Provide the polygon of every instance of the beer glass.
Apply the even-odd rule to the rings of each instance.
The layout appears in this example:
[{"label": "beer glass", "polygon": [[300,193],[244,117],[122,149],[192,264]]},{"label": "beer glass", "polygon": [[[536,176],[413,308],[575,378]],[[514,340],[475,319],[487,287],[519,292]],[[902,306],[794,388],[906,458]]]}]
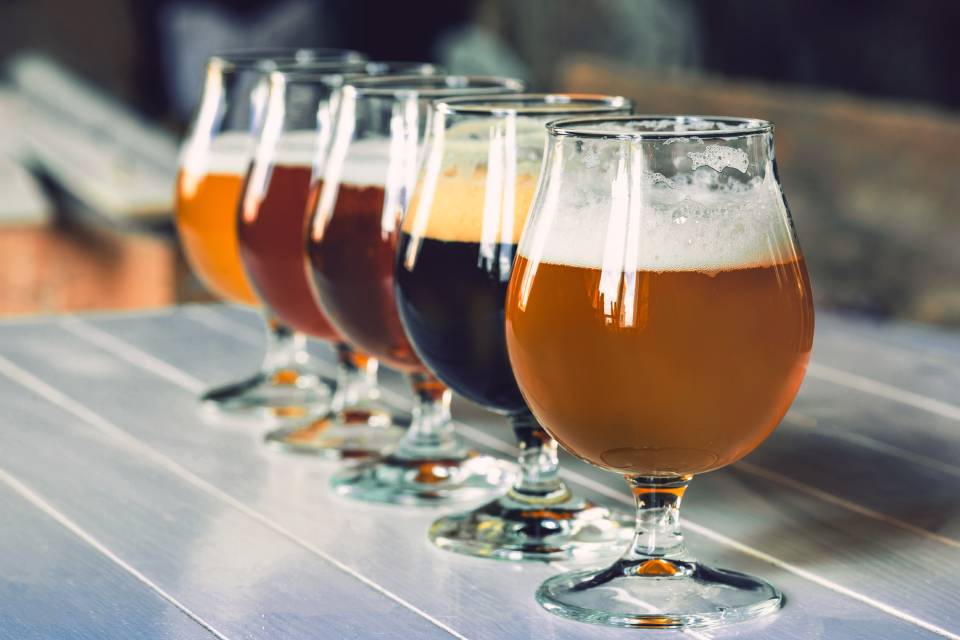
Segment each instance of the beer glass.
[{"label": "beer glass", "polygon": [[340,338],[314,300],[306,269],[306,210],[312,177],[321,175],[329,142],[336,92],[347,77],[393,73],[436,75],[438,68],[428,63],[368,62],[358,71],[356,65],[345,66],[339,62],[317,62],[309,65],[281,66],[271,73],[263,126],[244,189],[237,223],[240,257],[253,288],[266,307],[282,323],[313,338],[335,343],[338,356],[338,368],[331,410],[279,428],[267,434],[267,442],[287,450],[333,458],[381,454],[403,434],[383,405],[378,403],[377,360],[355,350]]},{"label": "beer glass", "polygon": [[632,517],[609,511],[573,494],[558,474],[557,445],[534,420],[518,388],[507,356],[504,327],[504,303],[518,243],[539,175],[546,136],[545,122],[572,114],[581,116],[627,114],[632,106],[626,98],[610,96],[546,94],[449,99],[436,104],[425,148],[425,163],[401,226],[395,275],[398,309],[411,344],[424,364],[451,389],[483,407],[508,417],[518,440],[520,473],[507,494],[468,512],[444,516],[433,524],[428,535],[439,547],[465,554],[509,560],[542,560],[581,559],[616,554],[625,546],[633,532]]},{"label": "beer glass", "polygon": [[523,84],[513,79],[452,76],[397,76],[352,80],[341,91],[331,147],[311,218],[307,252],[318,302],[335,328],[350,343],[410,377],[415,397],[412,424],[394,450],[382,460],[349,466],[336,474],[332,483],[338,493],[363,500],[412,504],[434,504],[445,501],[480,498],[503,489],[511,478],[502,462],[470,452],[452,429],[449,409],[450,391],[427,371],[407,341],[395,304],[394,267],[399,221],[416,180],[419,155],[431,99],[470,94],[519,92]]},{"label": "beer glass", "polygon": [[520,391],[539,422],[569,452],[599,467],[625,476],[637,503],[636,533],[626,552],[611,567],[564,573],[547,580],[537,591],[538,601],[551,612],[582,621],[625,627],[677,627],[721,625],[770,613],[780,607],[783,595],[767,582],[744,574],[704,566],[687,551],[677,521],[681,499],[693,475],[726,466],[749,453],[769,435],[786,413],[801,383],[813,343],[814,315],[808,278],[774,163],[772,124],[761,120],[686,116],[631,116],[553,121],[548,126],[549,139],[541,178],[522,237],[506,303],[506,342]]},{"label": "beer glass", "polygon": [[[347,68],[363,69],[363,57],[357,52],[334,49],[306,49],[302,50],[251,50],[213,56],[208,63],[201,102],[182,147],[176,189],[176,223],[188,261],[196,275],[210,291],[226,301],[259,307],[259,302],[247,278],[240,260],[236,226],[242,186],[262,124],[267,91],[266,76],[277,64],[294,65],[333,61]],[[201,398],[204,408],[217,417],[282,419],[291,415],[302,416],[309,407],[327,405],[330,393],[311,367],[303,337],[266,312],[268,331],[267,352],[260,370],[249,378],[207,391]]]}]

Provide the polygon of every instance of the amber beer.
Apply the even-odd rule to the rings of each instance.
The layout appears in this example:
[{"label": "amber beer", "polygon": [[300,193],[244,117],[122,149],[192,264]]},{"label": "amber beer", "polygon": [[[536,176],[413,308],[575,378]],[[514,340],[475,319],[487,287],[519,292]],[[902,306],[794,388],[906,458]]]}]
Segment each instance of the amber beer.
[{"label": "amber beer", "polygon": [[802,259],[776,264],[735,266],[708,272],[692,270],[638,271],[613,277],[598,266],[578,266],[545,260],[534,264],[523,254],[518,258],[508,297],[506,324],[510,359],[532,411],[566,449],[594,464],[617,472],[647,476],[692,474],[719,468],[747,454],[769,435],[785,414],[801,382],[812,346],[813,314],[809,285]]},{"label": "amber beer", "polygon": [[[240,259],[237,237],[236,218],[247,166],[246,155],[238,148],[235,154],[229,149],[212,149],[207,156],[191,168],[183,167],[177,177],[175,210],[177,226],[187,258],[194,272],[211,292],[228,301],[253,305],[259,303],[245,275]],[[226,146],[237,145],[237,141],[229,140]]]},{"label": "amber beer", "polygon": [[240,253],[249,278],[257,293],[279,320],[297,330],[319,339],[334,340],[337,336],[316,302],[308,278],[305,251],[307,242],[306,221],[306,207],[310,190],[312,166],[303,164],[278,164],[273,167],[262,199],[245,202],[238,221],[238,230]]},{"label": "amber beer", "polygon": [[[407,339],[397,311],[394,289],[394,266],[397,238],[394,226],[397,220],[383,220],[384,190],[382,185],[345,182],[340,185],[332,216],[321,234],[311,234],[308,245],[308,257],[321,306],[336,329],[354,346],[398,370],[409,373],[426,371]],[[311,201],[315,202],[322,185],[316,184]]]}]

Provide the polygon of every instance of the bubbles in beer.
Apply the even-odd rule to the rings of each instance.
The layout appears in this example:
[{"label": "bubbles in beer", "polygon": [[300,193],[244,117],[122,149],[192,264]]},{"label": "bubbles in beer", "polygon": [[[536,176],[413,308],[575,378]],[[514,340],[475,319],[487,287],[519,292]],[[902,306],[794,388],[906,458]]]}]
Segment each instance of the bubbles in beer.
[{"label": "bubbles in beer", "polygon": [[719,145],[709,145],[701,152],[688,152],[687,156],[692,160],[692,169],[696,169],[702,166],[707,166],[719,172],[728,167],[734,168],[744,174],[748,170],[748,157],[745,152],[737,148]]},{"label": "bubbles in beer", "polygon": [[[599,163],[589,141],[585,141],[583,152],[567,165],[592,176],[601,171],[607,176],[592,182],[584,180],[546,186],[542,215],[551,217],[551,225],[538,225],[520,247],[520,253],[534,261],[630,272],[641,271],[710,271],[782,264],[796,260],[790,225],[784,223],[787,215],[778,188],[771,172],[765,170],[762,177],[744,175],[735,180],[717,172],[730,167],[742,173],[748,169],[746,152],[733,147],[716,147],[724,151],[686,152],[681,157],[708,164],[670,176],[644,169],[642,156],[606,153]],[[620,196],[611,197],[611,185],[620,190]]]}]

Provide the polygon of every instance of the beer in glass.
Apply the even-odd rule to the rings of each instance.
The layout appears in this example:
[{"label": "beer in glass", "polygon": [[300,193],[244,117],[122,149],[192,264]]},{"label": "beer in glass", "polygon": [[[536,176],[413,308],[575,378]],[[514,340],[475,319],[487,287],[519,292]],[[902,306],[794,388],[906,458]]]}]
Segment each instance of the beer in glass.
[{"label": "beer in glass", "polygon": [[621,97],[566,94],[525,94],[479,98],[456,98],[437,102],[425,151],[426,161],[401,227],[396,268],[396,287],[399,313],[417,355],[453,391],[509,419],[518,440],[520,475],[507,494],[468,512],[444,515],[431,526],[430,539],[441,548],[476,556],[513,560],[585,559],[619,553],[632,535],[632,518],[600,507],[574,494],[559,476],[556,444],[535,421],[518,389],[507,355],[504,326],[504,305],[519,238],[532,200],[541,166],[546,135],[545,122],[568,115],[629,114],[631,102]]},{"label": "beer in glass", "polygon": [[571,119],[551,122],[543,174],[520,244],[506,303],[506,337],[509,356],[522,394],[538,421],[566,450],[596,466],[625,476],[637,501],[637,532],[626,552],[609,568],[564,573],[547,580],[536,593],[540,603],[552,612],[578,620],[627,627],[716,626],[776,611],[783,599],[778,589],[758,578],[702,565],[687,551],[678,527],[678,507],[691,477],[737,461],[761,443],[783,418],[801,385],[812,346],[814,314],[808,277],[774,164],[772,125],[761,120],[682,116],[623,116],[611,118]]},{"label": "beer in glass", "polygon": [[336,329],[352,344],[410,377],[416,398],[412,425],[392,453],[383,460],[342,470],[332,479],[337,492],[354,498],[382,502],[426,504],[483,497],[499,490],[510,479],[501,463],[469,451],[453,431],[449,413],[450,391],[429,373],[410,345],[397,311],[394,286],[394,267],[399,221],[416,180],[417,165],[431,100],[458,95],[518,92],[523,84],[511,79],[452,76],[399,76],[353,80],[341,91],[336,124],[322,182],[316,185],[316,205],[309,228],[308,257],[319,303]]}]

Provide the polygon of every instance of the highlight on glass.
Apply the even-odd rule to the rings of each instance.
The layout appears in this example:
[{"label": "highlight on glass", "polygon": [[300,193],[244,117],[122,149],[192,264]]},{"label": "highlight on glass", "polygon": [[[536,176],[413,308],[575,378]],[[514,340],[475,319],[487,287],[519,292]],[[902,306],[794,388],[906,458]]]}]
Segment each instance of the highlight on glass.
[{"label": "highlight on glass", "polygon": [[338,493],[362,500],[415,504],[427,504],[486,497],[506,488],[512,478],[503,462],[472,452],[453,431],[449,409],[450,391],[429,372],[412,349],[397,312],[394,285],[394,267],[400,219],[416,180],[419,156],[431,100],[460,95],[521,92],[523,84],[513,79],[452,76],[399,76],[353,80],[341,90],[335,128],[322,182],[316,185],[315,209],[309,226],[308,255],[317,300],[336,330],[351,344],[408,376],[416,396],[411,425],[396,447],[383,459],[350,466],[336,473],[332,481]]},{"label": "highlight on glass", "polygon": [[[248,50],[213,56],[208,62],[202,99],[182,148],[176,191],[176,223],[190,267],[209,291],[226,301],[259,308],[260,302],[245,273],[238,251],[237,216],[244,181],[262,125],[267,96],[267,74],[279,65],[307,65],[322,62],[336,63],[346,69],[363,70],[363,56],[355,51],[335,49],[304,49],[296,50]],[[268,331],[267,352],[259,371],[243,380],[209,390],[200,398],[209,415],[219,418],[254,418],[257,422],[299,417],[328,405],[331,393],[312,367],[303,336],[266,313]]]},{"label": "highlight on glass", "polygon": [[775,168],[772,125],[760,120],[683,116],[627,116],[551,122],[542,176],[521,241],[506,304],[506,340],[511,363],[523,397],[540,423],[569,452],[597,466],[626,477],[637,504],[636,534],[624,554],[608,568],[567,572],[547,580],[537,591],[537,600],[551,612],[576,620],[625,627],[715,626],[768,614],[781,607],[782,594],[768,582],[742,573],[703,566],[686,548],[679,527],[679,505],[692,476],[726,466],[751,452],[773,431],[791,405],[803,378],[812,346],[814,314],[806,269]]},{"label": "highlight on glass", "polygon": [[623,97],[582,94],[525,94],[517,95],[451,99],[436,103],[419,181],[401,225],[396,270],[397,305],[412,346],[423,363],[456,393],[509,419],[520,449],[518,479],[506,494],[470,511],[442,516],[430,527],[429,538],[442,548],[464,554],[508,560],[588,559],[619,554],[633,535],[633,517],[598,506],[572,492],[559,476],[557,443],[545,433],[531,413],[518,388],[507,355],[504,326],[504,304],[517,247],[538,180],[546,137],[545,122],[566,116],[630,114],[631,102]]},{"label": "highlight on glass", "polygon": [[322,174],[330,139],[338,90],[348,78],[395,73],[434,75],[440,70],[430,63],[372,62],[345,67],[338,62],[316,62],[308,64],[280,65],[270,75],[263,127],[246,180],[237,224],[240,258],[253,288],[269,313],[283,324],[310,337],[333,344],[339,360],[330,409],[281,426],[266,435],[267,442],[286,450],[315,454],[328,458],[359,457],[383,453],[398,440],[403,431],[394,426],[396,419],[381,401],[377,380],[378,360],[352,348],[333,328],[315,300],[306,267],[306,215],[311,182]]}]

